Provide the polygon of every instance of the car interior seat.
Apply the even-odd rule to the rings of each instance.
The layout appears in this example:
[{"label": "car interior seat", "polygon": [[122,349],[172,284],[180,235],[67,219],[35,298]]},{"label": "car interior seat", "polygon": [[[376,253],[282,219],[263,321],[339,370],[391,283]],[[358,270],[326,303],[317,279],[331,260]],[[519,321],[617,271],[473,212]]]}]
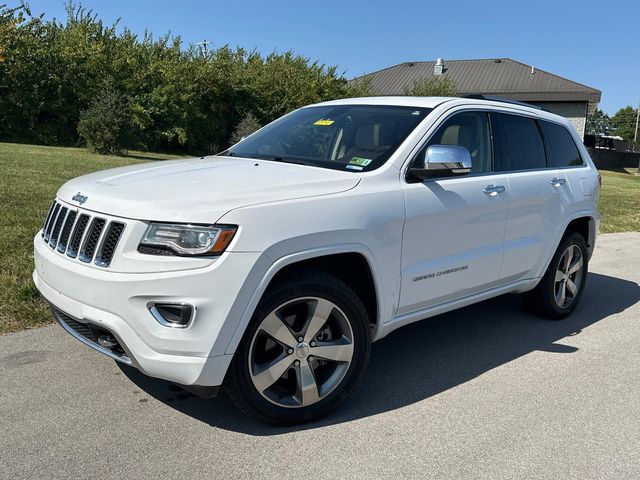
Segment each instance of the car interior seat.
[{"label": "car interior seat", "polygon": [[346,153],[343,158],[344,162],[348,162],[354,157],[361,157],[373,160],[390,148],[390,147],[384,140],[381,124],[371,123],[362,125],[357,128],[354,138],[354,143],[351,147],[347,149]]}]

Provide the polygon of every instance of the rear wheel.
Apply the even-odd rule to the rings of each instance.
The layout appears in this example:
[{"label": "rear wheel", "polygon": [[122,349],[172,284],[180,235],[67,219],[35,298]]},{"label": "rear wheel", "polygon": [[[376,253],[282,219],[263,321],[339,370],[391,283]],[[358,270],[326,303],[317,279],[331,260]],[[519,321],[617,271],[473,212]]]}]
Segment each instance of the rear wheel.
[{"label": "rear wheel", "polygon": [[585,286],[588,268],[588,255],[587,246],[583,237],[574,231],[564,237],[543,277],[535,289],[523,295],[525,306],[534,313],[552,319],[560,319],[566,317],[576,308]]},{"label": "rear wheel", "polygon": [[261,420],[278,424],[295,424],[319,418],[337,407],[357,385],[366,368],[370,350],[369,322],[365,309],[357,295],[342,281],[321,271],[311,271],[287,279],[268,292],[259,304],[231,365],[228,383],[230,396],[243,411]]}]

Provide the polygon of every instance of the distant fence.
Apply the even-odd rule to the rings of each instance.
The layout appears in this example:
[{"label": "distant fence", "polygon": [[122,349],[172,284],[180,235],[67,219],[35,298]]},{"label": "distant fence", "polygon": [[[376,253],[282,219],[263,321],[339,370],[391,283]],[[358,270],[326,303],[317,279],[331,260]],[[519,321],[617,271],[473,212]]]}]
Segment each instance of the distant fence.
[{"label": "distant fence", "polygon": [[632,168],[638,168],[640,161],[640,153],[624,152],[613,150],[598,148],[587,148],[590,156],[598,169],[609,169]]},{"label": "distant fence", "polygon": [[640,152],[640,145],[633,142],[628,142],[611,137],[587,134],[584,137],[584,143],[586,147],[612,149],[621,152],[633,152],[635,153]]}]

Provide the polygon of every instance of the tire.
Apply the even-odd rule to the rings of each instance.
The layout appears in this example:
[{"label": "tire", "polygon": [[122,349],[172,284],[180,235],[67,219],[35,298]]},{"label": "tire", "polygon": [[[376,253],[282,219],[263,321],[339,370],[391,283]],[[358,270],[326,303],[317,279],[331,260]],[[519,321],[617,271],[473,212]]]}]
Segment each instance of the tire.
[{"label": "tire", "polygon": [[332,411],[346,399],[362,379],[368,363],[371,349],[370,324],[364,305],[352,289],[339,279],[319,270],[308,270],[288,277],[267,291],[255,311],[230,366],[227,379],[227,392],[239,409],[258,420],[278,425],[293,425],[318,419]]},{"label": "tire", "polygon": [[[582,295],[586,283],[588,268],[588,252],[585,240],[581,235],[575,232],[568,232],[563,238],[544,275],[536,287],[532,290],[523,294],[524,305],[530,312],[549,319],[559,320],[569,315],[576,307]],[[580,268],[571,274],[579,265]]]}]

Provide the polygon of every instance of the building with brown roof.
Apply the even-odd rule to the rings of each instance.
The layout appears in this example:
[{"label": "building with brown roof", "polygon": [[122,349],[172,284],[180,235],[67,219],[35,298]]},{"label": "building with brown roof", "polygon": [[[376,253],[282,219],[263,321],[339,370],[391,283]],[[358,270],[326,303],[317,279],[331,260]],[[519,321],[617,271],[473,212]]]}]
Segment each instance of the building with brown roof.
[{"label": "building with brown roof", "polygon": [[449,78],[454,84],[460,96],[475,94],[497,96],[537,105],[549,111],[568,118],[581,136],[584,136],[587,115],[596,108],[601,98],[601,91],[568,79],[508,58],[474,60],[444,60],[417,62],[407,62],[377,71],[351,80],[355,82],[367,80],[374,95],[402,95],[417,82],[434,78]]}]

